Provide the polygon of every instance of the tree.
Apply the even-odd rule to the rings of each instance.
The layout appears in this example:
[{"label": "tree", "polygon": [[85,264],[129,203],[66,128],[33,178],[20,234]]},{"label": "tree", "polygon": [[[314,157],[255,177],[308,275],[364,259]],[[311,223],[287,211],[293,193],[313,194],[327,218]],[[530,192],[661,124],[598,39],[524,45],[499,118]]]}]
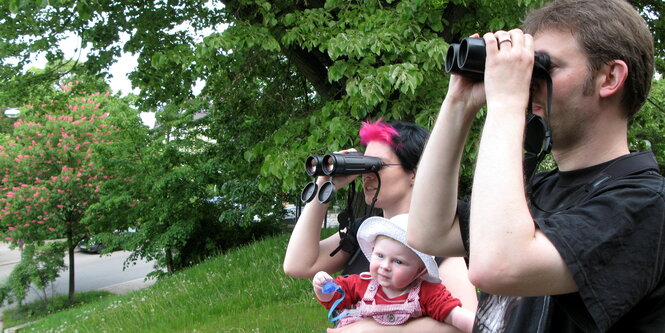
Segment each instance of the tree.
[{"label": "tree", "polygon": [[27,296],[28,291],[32,285],[42,293],[41,298],[46,306],[49,300],[46,290],[51,283],[59,276],[59,272],[65,268],[63,253],[65,252],[65,243],[59,242],[53,242],[39,248],[33,244],[29,244],[22,248],[21,259],[19,263],[15,266],[7,279],[0,288],[0,303],[10,303],[23,301]]},{"label": "tree", "polygon": [[113,175],[107,173],[104,167],[97,163],[96,152],[100,147],[111,144],[116,137],[117,127],[109,123],[107,110],[112,109],[108,93],[91,93],[83,91],[77,82],[61,86],[62,91],[54,94],[51,101],[37,105],[27,105],[21,109],[21,117],[14,125],[14,131],[6,146],[0,146],[0,164],[3,171],[2,186],[0,190],[0,219],[8,229],[5,240],[16,246],[23,244],[39,244],[49,239],[65,238],[68,255],[69,277],[69,300],[74,301],[74,251],[76,246],[88,233],[89,226],[95,219],[88,219],[83,223],[87,208],[99,199],[99,187]]},{"label": "tree", "polygon": [[[210,6],[201,0],[147,1],[136,0],[62,1],[48,3],[16,0],[4,0],[0,5],[8,19],[0,24],[0,35],[6,46],[1,58],[15,57],[19,64],[0,67],[0,78],[18,77],[17,81],[2,90],[24,89],[30,77],[23,78],[20,70],[32,53],[43,52],[52,60],[62,58],[56,42],[70,32],[80,37],[83,45],[91,45],[93,49],[87,62],[71,69],[102,73],[123,51],[138,54],[138,67],[130,76],[134,87],[141,90],[137,103],[144,110],[186,109],[193,102],[209,115],[206,120],[208,136],[218,143],[209,147],[217,168],[223,174],[218,182],[240,178],[244,184],[257,184],[268,196],[293,197],[306,181],[302,168],[303,160],[311,153],[324,153],[358,144],[356,137],[359,121],[369,118],[402,119],[431,127],[445,93],[449,76],[442,70],[448,44],[474,33],[515,27],[528,9],[541,5],[545,0],[364,0],[360,1],[322,0],[293,1],[243,0],[212,1]],[[665,4],[659,0],[632,1],[645,17],[655,37],[659,72],[663,72],[665,29],[662,18]],[[480,127],[477,121],[467,144],[462,167],[461,193],[468,192],[470,185]],[[206,83],[200,95],[195,96],[191,88],[197,80]],[[653,128],[654,121],[643,117],[643,128]],[[129,37],[121,50],[120,43],[124,36]],[[207,28],[214,33],[201,37]]]},{"label": "tree", "polygon": [[630,125],[629,140],[631,149],[640,150],[652,150],[655,154],[662,174],[665,174],[665,138],[662,133],[665,133],[665,79],[661,78],[653,81],[652,87],[648,98],[645,104],[632,120]]}]

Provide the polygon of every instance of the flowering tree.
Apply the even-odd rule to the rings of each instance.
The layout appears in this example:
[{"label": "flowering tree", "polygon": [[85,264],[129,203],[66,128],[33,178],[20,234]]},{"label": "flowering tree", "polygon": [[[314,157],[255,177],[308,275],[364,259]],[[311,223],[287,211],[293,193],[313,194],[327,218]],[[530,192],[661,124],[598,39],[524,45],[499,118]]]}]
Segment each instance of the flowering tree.
[{"label": "flowering tree", "polygon": [[5,240],[16,246],[27,244],[41,243],[48,239],[65,238],[68,252],[69,280],[69,300],[74,301],[74,251],[78,242],[86,236],[92,218],[84,219],[87,207],[98,199],[100,186],[111,177],[96,161],[96,151],[102,147],[111,144],[117,128],[109,123],[105,109],[109,99],[109,94],[82,92],[78,84],[61,85],[62,91],[57,92],[51,101],[38,105],[28,105],[21,109],[21,119],[14,124],[13,134],[4,141],[5,145],[0,146],[0,221],[7,228]]}]

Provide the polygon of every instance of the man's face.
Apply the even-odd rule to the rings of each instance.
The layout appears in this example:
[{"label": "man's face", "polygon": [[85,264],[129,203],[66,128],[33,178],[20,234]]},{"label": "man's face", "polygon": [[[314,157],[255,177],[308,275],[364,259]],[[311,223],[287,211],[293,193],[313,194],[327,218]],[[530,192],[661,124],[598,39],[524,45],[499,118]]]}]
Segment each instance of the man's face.
[{"label": "man's face", "polygon": [[595,85],[595,75],[589,72],[588,63],[586,54],[570,32],[558,30],[546,30],[534,34],[534,41],[536,52],[544,53],[550,56],[552,64],[550,70],[553,85],[552,106],[549,119],[545,113],[545,108],[547,104],[547,92],[545,82],[541,79],[535,87],[534,94],[533,112],[547,120],[552,130],[554,149],[561,150],[567,149],[585,141],[585,136],[589,131],[585,130],[588,123],[593,119],[597,106],[597,89]]}]

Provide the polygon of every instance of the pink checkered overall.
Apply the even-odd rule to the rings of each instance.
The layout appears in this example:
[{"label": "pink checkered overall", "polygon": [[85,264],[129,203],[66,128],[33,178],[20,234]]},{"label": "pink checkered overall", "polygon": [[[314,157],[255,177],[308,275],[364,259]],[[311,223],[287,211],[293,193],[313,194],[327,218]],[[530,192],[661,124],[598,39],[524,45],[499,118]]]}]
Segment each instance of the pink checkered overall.
[{"label": "pink checkered overall", "polygon": [[422,313],[419,301],[419,293],[422,280],[419,278],[417,284],[411,288],[406,301],[404,303],[390,304],[376,304],[375,296],[380,286],[375,280],[371,280],[364,295],[363,299],[356,304],[354,309],[349,309],[344,311],[350,314],[340,320],[337,327],[340,327],[371,317],[377,322],[383,325],[400,325],[412,318],[422,317]]}]

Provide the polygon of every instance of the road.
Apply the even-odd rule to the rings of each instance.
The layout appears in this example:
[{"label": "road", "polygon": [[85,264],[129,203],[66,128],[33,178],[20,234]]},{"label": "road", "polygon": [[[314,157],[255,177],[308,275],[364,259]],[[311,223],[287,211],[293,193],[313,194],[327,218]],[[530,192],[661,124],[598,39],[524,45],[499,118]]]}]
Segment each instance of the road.
[{"label": "road", "polygon": [[[125,251],[118,251],[108,255],[100,256],[96,254],[75,253],[75,288],[77,292],[103,289],[116,293],[123,293],[153,284],[155,280],[143,281],[145,276],[150,272],[154,270],[152,262],[140,261],[124,270],[122,265],[131,252]],[[8,249],[6,243],[1,243],[0,248],[0,281],[4,281],[20,258],[20,252]],[[57,294],[68,294],[68,278],[69,270],[64,270],[53,284],[52,291]],[[39,298],[36,292],[31,290],[26,301],[30,301]],[[0,311],[3,311],[10,306],[3,306]],[[47,292],[50,296],[51,288]]]}]

